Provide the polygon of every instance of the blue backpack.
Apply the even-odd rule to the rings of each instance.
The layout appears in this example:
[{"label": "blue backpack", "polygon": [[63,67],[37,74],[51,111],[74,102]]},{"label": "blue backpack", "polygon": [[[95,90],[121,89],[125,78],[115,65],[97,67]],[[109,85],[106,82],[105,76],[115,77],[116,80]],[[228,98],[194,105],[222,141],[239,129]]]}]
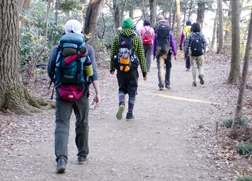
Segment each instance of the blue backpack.
[{"label": "blue backpack", "polygon": [[62,36],[59,43],[57,54],[56,63],[56,67],[55,71],[54,78],[57,84],[55,87],[61,96],[63,98],[71,101],[76,100],[82,95],[85,88],[85,82],[87,82],[88,77],[85,72],[85,67],[87,64],[91,65],[91,61],[87,55],[88,53],[85,47],[85,39],[83,35],[75,33],[70,33]]}]

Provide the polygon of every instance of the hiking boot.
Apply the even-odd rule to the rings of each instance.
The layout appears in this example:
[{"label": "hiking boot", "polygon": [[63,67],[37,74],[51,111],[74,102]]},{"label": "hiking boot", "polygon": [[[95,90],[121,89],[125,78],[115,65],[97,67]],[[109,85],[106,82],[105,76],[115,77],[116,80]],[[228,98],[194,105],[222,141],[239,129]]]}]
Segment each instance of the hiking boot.
[{"label": "hiking boot", "polygon": [[136,118],[134,117],[132,112],[128,112],[126,116],[126,120],[131,120]]},{"label": "hiking boot", "polygon": [[66,161],[62,158],[60,158],[57,162],[57,167],[56,172],[59,173],[64,173],[66,169]]},{"label": "hiking boot", "polygon": [[82,156],[78,156],[78,162],[79,164],[83,164],[86,160],[86,157]]},{"label": "hiking boot", "polygon": [[197,85],[196,82],[193,82],[192,85],[194,87],[198,86]]},{"label": "hiking boot", "polygon": [[125,105],[124,107],[124,105],[120,105],[118,111],[116,115],[116,117],[118,120],[122,119],[122,114],[124,110]]},{"label": "hiking boot", "polygon": [[163,91],[164,89],[164,85],[160,85],[159,88],[160,91]]},{"label": "hiking boot", "polygon": [[203,76],[204,78],[204,76],[200,74],[198,77],[200,80],[200,84],[203,85],[204,83]]},{"label": "hiking boot", "polygon": [[166,85],[164,86],[168,89],[171,89],[170,85]]}]

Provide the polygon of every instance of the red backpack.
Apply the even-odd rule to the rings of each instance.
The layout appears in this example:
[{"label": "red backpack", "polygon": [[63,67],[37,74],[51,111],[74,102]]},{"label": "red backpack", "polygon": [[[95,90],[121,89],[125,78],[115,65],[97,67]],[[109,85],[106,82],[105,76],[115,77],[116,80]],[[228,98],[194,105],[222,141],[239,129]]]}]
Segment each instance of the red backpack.
[{"label": "red backpack", "polygon": [[145,30],[145,33],[143,35],[143,39],[142,37],[143,43],[144,44],[148,44],[148,45],[152,44],[152,37],[150,32],[151,26],[148,31],[144,26]]}]

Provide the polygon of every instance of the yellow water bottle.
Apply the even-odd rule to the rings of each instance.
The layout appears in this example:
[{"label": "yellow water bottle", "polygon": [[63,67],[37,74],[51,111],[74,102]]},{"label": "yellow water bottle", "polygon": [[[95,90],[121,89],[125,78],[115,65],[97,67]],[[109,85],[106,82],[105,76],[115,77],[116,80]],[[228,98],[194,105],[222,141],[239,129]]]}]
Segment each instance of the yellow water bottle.
[{"label": "yellow water bottle", "polygon": [[91,61],[89,57],[87,56],[86,60],[84,64],[85,72],[86,76],[92,76],[93,74],[92,62]]}]

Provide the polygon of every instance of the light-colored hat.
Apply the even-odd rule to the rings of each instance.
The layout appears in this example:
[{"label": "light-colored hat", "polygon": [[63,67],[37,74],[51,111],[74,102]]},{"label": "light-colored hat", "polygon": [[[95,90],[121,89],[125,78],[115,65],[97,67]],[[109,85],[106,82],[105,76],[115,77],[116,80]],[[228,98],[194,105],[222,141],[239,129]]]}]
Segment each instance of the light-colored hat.
[{"label": "light-colored hat", "polygon": [[164,20],[164,16],[163,15],[159,15],[157,19],[157,21]]},{"label": "light-colored hat", "polygon": [[77,20],[72,19],[72,20],[67,21],[67,23],[65,25],[65,32],[66,34],[74,32],[75,33],[81,34],[82,30],[82,26],[80,22]]}]

